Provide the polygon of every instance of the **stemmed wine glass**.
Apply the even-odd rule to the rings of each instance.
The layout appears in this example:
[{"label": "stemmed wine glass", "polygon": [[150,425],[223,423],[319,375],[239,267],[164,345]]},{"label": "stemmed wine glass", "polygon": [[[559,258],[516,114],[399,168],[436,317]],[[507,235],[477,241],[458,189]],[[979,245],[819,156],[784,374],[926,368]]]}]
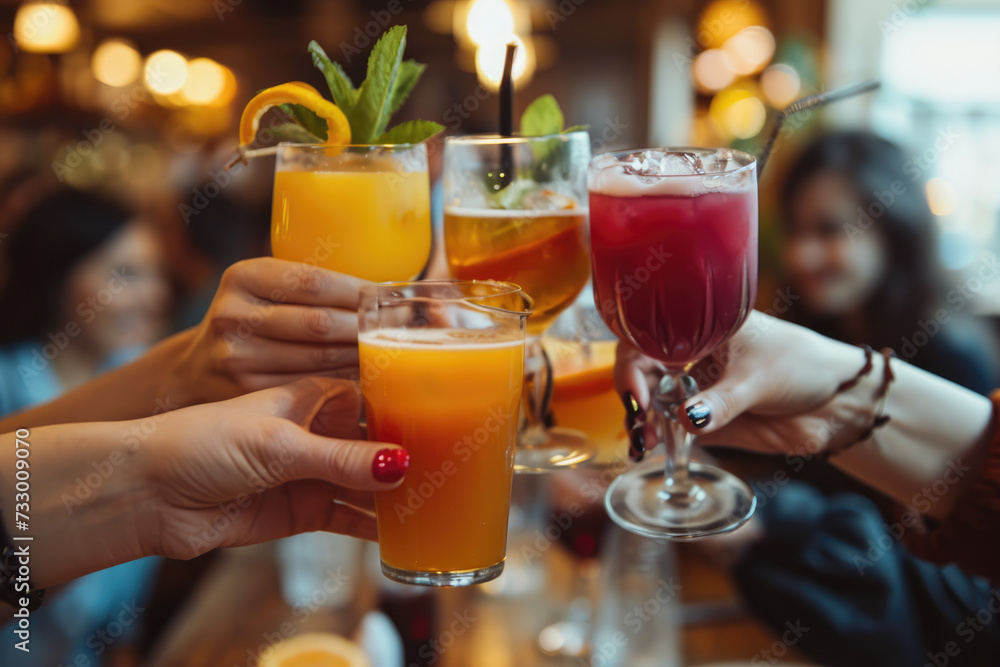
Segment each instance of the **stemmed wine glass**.
[{"label": "stemmed wine glass", "polygon": [[689,462],[693,438],[681,425],[677,417],[685,401],[697,392],[697,384],[688,372],[739,329],[748,316],[756,297],[758,220],[755,157],[732,149],[656,148],[603,154],[593,159],[588,167],[595,299],[603,319],[620,339],[663,364],[666,370],[653,394],[651,411],[659,411],[665,419],[666,460],[644,463],[615,479],[604,501],[611,518],[625,529],[648,537],[691,539],[732,531],[751,518],[757,503],[749,486],[737,477],[714,466]]}]

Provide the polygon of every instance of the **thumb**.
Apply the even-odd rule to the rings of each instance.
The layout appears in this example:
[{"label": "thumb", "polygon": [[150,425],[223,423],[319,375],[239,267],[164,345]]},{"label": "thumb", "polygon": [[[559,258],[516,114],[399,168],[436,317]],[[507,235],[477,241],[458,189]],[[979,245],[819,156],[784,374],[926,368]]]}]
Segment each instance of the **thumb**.
[{"label": "thumb", "polygon": [[752,382],[746,378],[724,378],[713,386],[696,394],[685,401],[684,408],[680,413],[680,421],[686,430],[693,434],[705,434],[712,433],[722,428],[753,406],[757,393]]},{"label": "thumb", "polygon": [[332,438],[315,434],[299,428],[301,443],[296,461],[289,468],[290,477],[286,481],[294,479],[318,479],[352,489],[364,491],[381,491],[393,488],[400,484],[410,464],[410,455],[406,449],[394,444],[356,440]]},{"label": "thumb", "polygon": [[283,418],[265,417],[253,424],[251,437],[237,441],[237,445],[267,489],[298,480],[318,480],[361,491],[383,491],[399,486],[410,464],[410,455],[405,449],[395,444],[329,437],[310,432],[307,428]]}]

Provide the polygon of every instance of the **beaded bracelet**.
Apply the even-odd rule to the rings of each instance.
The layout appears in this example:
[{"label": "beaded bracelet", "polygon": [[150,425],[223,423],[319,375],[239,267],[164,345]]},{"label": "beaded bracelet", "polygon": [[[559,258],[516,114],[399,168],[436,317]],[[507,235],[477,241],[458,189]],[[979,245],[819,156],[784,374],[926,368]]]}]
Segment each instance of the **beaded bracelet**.
[{"label": "beaded bracelet", "polygon": [[[854,440],[836,448],[828,448],[822,453],[822,458],[827,459],[848,449],[859,443],[867,440],[873,435],[874,431],[888,423],[892,417],[884,413],[888,402],[891,386],[896,377],[891,367],[890,360],[897,357],[893,349],[886,347],[879,351],[884,360],[883,369],[883,378],[875,397],[878,407],[871,427]],[[856,376],[840,384],[835,392],[835,396],[854,387],[873,369],[873,349],[868,345],[861,345],[865,352],[865,364]]]}]

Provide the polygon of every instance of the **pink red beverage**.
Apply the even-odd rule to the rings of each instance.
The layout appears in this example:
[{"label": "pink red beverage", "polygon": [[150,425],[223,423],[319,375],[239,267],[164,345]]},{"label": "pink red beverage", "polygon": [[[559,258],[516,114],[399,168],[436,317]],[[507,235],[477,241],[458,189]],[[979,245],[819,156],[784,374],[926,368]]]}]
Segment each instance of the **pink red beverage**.
[{"label": "pink red beverage", "polygon": [[736,331],[746,319],[757,295],[757,195],[753,163],[732,157],[715,173],[698,163],[707,173],[684,173],[683,163],[667,165],[668,175],[655,175],[658,163],[636,162],[636,155],[617,154],[591,165],[590,208],[593,277],[596,301],[603,318],[616,335],[667,366],[671,372],[683,370],[704,357]]}]

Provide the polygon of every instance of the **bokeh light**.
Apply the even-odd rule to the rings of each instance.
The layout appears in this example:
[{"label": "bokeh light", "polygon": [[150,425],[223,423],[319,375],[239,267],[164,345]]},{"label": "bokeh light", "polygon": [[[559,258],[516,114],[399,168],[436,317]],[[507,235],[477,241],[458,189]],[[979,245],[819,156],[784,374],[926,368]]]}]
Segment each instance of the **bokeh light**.
[{"label": "bokeh light", "polygon": [[748,27],[767,25],[767,17],[759,4],[750,0],[715,0],[705,7],[698,21],[696,39],[698,44],[703,48],[720,48],[733,36]]},{"label": "bokeh light", "polygon": [[129,43],[123,40],[115,39],[109,39],[100,44],[94,52],[91,62],[92,73],[97,80],[107,85],[115,87],[124,87],[136,81],[142,70],[142,58],[138,51]]},{"label": "bokeh light", "polygon": [[169,95],[178,91],[183,87],[188,75],[188,67],[186,59],[177,52],[169,50],[161,50],[150,54],[146,60],[144,71],[144,83],[150,91],[163,95]]},{"label": "bokeh light", "polygon": [[776,109],[783,109],[798,98],[801,88],[801,79],[796,69],[787,64],[780,63],[768,67],[762,74],[760,80],[761,89],[768,102]]},{"label": "bokeh light", "polygon": [[714,92],[729,86],[734,80],[736,75],[729,57],[726,52],[720,49],[708,49],[697,56],[693,64],[693,73],[696,84],[701,92]]},{"label": "bokeh light", "polygon": [[935,177],[928,180],[926,184],[926,193],[929,206],[933,214],[939,216],[946,216],[954,213],[957,208],[958,202],[958,193],[956,188],[951,182],[939,177]]},{"label": "bokeh light", "polygon": [[772,34],[767,28],[755,25],[746,28],[727,40],[723,46],[723,50],[730,56],[730,60],[736,73],[745,76],[754,74],[760,71],[769,63],[775,52],[775,40]]},{"label": "bokeh light", "polygon": [[[477,48],[475,61],[478,80],[487,88],[494,91],[498,89],[503,74],[506,52],[506,41],[495,41],[482,44]],[[512,76],[515,87],[519,87],[529,82],[535,71],[535,57],[530,44],[518,37],[514,37],[511,41],[518,45],[515,55],[512,70]]]},{"label": "bokeh light", "polygon": [[713,97],[709,110],[709,116],[723,136],[740,139],[748,139],[757,135],[762,129],[766,120],[766,108],[762,101],[753,91],[742,88],[732,88],[720,92]]},{"label": "bokeh light", "polygon": [[199,104],[204,105],[213,103],[224,93],[226,86],[226,75],[223,67],[211,59],[205,58],[197,58],[190,61],[187,65],[187,76],[180,90],[182,100],[190,104]]},{"label": "bokeh light", "polygon": [[18,47],[26,52],[39,53],[64,53],[73,49],[79,40],[80,30],[76,15],[70,7],[53,2],[31,2],[20,6],[15,16],[13,34]]},{"label": "bokeh light", "polygon": [[466,29],[469,39],[477,45],[512,39],[515,34],[515,28],[513,12],[504,0],[477,0],[470,6],[466,22]]}]

